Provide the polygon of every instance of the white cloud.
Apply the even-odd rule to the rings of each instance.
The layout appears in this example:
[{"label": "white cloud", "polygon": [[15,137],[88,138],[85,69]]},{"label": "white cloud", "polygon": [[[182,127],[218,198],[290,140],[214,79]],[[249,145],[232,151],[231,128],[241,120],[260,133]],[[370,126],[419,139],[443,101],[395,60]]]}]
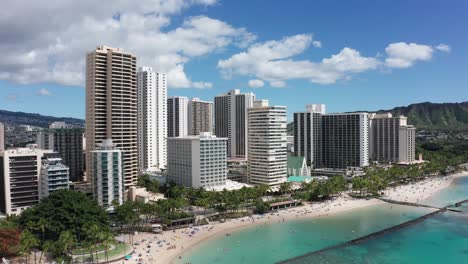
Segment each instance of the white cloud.
[{"label": "white cloud", "polygon": [[51,96],[52,94],[49,90],[45,88],[42,88],[38,90],[36,94],[36,95],[41,96]]},{"label": "white cloud", "polygon": [[138,65],[147,65],[158,71],[168,72],[168,80],[170,88],[210,88],[212,83],[204,81],[192,81],[184,70],[184,65],[195,58],[207,55],[230,45],[246,48],[256,37],[243,28],[236,28],[222,21],[204,16],[195,16],[184,19],[180,25],[171,23],[171,17],[194,5],[210,6],[216,4],[217,0],[120,0],[104,2],[105,8],[97,8],[94,0],[29,1],[17,0],[3,3],[0,12],[0,54],[7,54],[0,61],[0,79],[26,84],[50,82],[66,85],[84,86],[85,72],[85,54],[99,45],[119,47],[136,54],[138,58]]},{"label": "white cloud", "polygon": [[254,80],[249,80],[248,82],[248,86],[252,88],[259,88],[264,86],[264,82],[262,80],[256,79],[252,79]]},{"label": "white cloud", "polygon": [[285,82],[280,80],[275,80],[277,81],[270,81],[270,86],[278,88],[281,88],[286,86],[286,83]]},{"label": "white cloud", "polygon": [[313,42],[312,40],[312,44],[314,47],[321,48],[322,47],[322,43],[319,41],[314,40]]},{"label": "white cloud", "polygon": [[302,34],[284,38],[278,41],[269,41],[252,45],[247,51],[236,54],[225,60],[219,60],[218,66],[224,78],[229,78],[235,74],[239,75],[254,76],[259,79],[267,81],[274,87],[283,87],[286,85],[285,80],[296,79],[306,79],[311,82],[325,84],[334,83],[339,80],[345,78],[350,74],[362,72],[368,70],[377,68],[379,62],[376,58],[370,57],[364,57],[357,51],[347,47],[342,49],[339,53],[324,59],[320,62],[314,62],[307,60],[294,60],[290,58],[304,52],[313,42],[311,35]]},{"label": "white cloud", "polygon": [[413,43],[402,42],[389,44],[385,49],[387,56],[383,59],[378,59],[382,56],[377,55],[370,57],[363,56],[359,51],[345,46],[341,51],[317,62],[309,60],[296,60],[292,58],[303,53],[311,46],[321,47],[321,43],[313,39],[311,35],[301,34],[267,42],[254,44],[245,51],[233,55],[229,58],[218,61],[218,67],[223,77],[228,79],[235,75],[252,76],[259,80],[266,81],[273,87],[286,87],[286,80],[304,79],[313,83],[324,84],[331,84],[341,80],[348,81],[356,74],[379,68],[406,68],[412,66],[418,61],[427,61],[431,59],[435,50],[450,52],[450,47],[444,43],[434,47]]},{"label": "white cloud", "polygon": [[432,57],[434,50],[431,46],[412,43],[399,42],[397,43],[392,43],[387,46],[385,50],[387,54],[387,58],[385,60],[385,66],[392,68],[407,68],[412,66],[418,61],[429,61]]},{"label": "white cloud", "polygon": [[440,44],[435,47],[435,48],[440,51],[448,53],[451,51],[451,47],[449,45],[445,44]]}]

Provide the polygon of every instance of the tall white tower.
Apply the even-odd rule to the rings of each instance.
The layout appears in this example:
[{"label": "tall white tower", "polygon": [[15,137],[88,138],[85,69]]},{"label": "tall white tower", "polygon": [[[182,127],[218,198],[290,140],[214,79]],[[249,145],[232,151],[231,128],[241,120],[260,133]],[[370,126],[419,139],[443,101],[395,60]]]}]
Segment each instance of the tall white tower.
[{"label": "tall white tower", "polygon": [[249,182],[255,184],[277,185],[287,180],[287,137],[286,107],[282,106],[269,106],[268,100],[259,100],[254,102],[253,107],[248,109],[248,172]]},{"label": "tall white tower", "polygon": [[138,100],[138,136],[139,164],[140,170],[151,170],[165,168],[167,159],[166,155],[167,120],[167,81],[166,74],[153,72],[152,67],[140,67],[137,74]]}]

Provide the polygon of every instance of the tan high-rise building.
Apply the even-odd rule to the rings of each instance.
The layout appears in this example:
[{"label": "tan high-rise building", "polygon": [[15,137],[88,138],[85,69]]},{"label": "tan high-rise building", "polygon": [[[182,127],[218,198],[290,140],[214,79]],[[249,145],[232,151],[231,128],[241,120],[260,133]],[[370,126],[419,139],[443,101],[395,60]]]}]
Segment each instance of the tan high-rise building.
[{"label": "tan high-rise building", "polygon": [[102,143],[104,139],[111,139],[117,148],[122,151],[123,175],[124,186],[127,187],[135,184],[137,179],[138,171],[137,115],[137,88],[136,65],[136,58],[133,54],[126,52],[119,48],[113,48],[105,46],[99,46],[94,51],[87,53],[86,76],[86,169],[87,180],[92,182],[92,161],[90,152],[96,150],[97,145]]},{"label": "tan high-rise building", "polygon": [[198,135],[202,132],[212,132],[213,128],[213,102],[206,101],[202,101],[198,98],[192,98],[188,103],[188,125],[189,123],[188,132],[189,135]]}]

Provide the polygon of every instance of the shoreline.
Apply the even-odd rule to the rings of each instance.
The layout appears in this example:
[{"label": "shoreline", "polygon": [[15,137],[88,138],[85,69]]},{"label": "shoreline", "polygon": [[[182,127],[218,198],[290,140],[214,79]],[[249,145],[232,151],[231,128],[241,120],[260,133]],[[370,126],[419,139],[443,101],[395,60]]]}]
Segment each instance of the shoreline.
[{"label": "shoreline", "polygon": [[[272,213],[261,215],[254,214],[253,217],[246,217],[234,219],[230,219],[223,223],[213,222],[207,225],[188,228],[179,229],[175,231],[166,231],[161,234],[145,233],[140,233],[134,236],[134,241],[139,241],[141,245],[135,246],[136,257],[140,252],[143,263],[174,263],[180,255],[187,253],[200,243],[217,237],[260,225],[279,223],[292,220],[304,220],[343,213],[355,209],[386,203],[377,199],[357,199],[350,197],[346,194],[341,194],[340,196],[332,200],[321,202],[304,202],[303,206],[296,207],[285,209]],[[396,200],[416,203],[428,199],[436,193],[450,186],[455,179],[467,175],[468,171],[441,177],[432,177],[416,183],[389,188],[384,191],[384,197]],[[157,241],[165,241],[163,246],[159,247]],[[151,248],[147,247],[149,244]]]}]

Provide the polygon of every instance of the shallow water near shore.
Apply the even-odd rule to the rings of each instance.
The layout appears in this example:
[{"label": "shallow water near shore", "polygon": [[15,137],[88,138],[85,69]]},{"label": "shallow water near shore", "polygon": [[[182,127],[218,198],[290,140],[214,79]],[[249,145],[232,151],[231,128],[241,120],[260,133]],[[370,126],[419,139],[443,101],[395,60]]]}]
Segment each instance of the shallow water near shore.
[{"label": "shallow water near shore", "polygon": [[[178,264],[187,263],[273,263],[293,258],[330,246],[334,245],[411,220],[430,212],[430,209],[384,204],[371,206],[320,218],[308,219],[301,219],[279,223],[249,227],[233,233],[229,236],[221,235],[203,242],[182,254],[182,258],[174,262]],[[443,257],[444,263],[461,263],[468,259],[468,215],[453,213],[444,213],[415,225],[365,242],[356,246],[352,246],[330,251],[300,259],[291,260],[290,263],[441,263]],[[463,177],[454,180],[451,186],[438,192],[422,203],[437,206],[445,206],[468,198],[468,177]],[[460,209],[468,213],[468,205],[464,204]]]},{"label": "shallow water near shore", "polygon": [[293,260],[286,262],[287,264],[318,263],[374,263],[379,264],[402,263],[467,263],[468,257],[468,215],[447,212],[428,219],[418,224],[390,233],[378,238],[369,240],[361,244],[328,251]]},{"label": "shallow water near shore", "polygon": [[176,263],[253,263],[272,263],[297,256],[329,246],[344,242],[412,219],[428,213],[431,209],[421,208],[411,208],[404,206],[383,204],[359,209],[330,216],[313,219],[303,219],[257,226],[244,229],[233,233],[229,236],[222,235],[218,237],[204,242],[185,253]]}]

